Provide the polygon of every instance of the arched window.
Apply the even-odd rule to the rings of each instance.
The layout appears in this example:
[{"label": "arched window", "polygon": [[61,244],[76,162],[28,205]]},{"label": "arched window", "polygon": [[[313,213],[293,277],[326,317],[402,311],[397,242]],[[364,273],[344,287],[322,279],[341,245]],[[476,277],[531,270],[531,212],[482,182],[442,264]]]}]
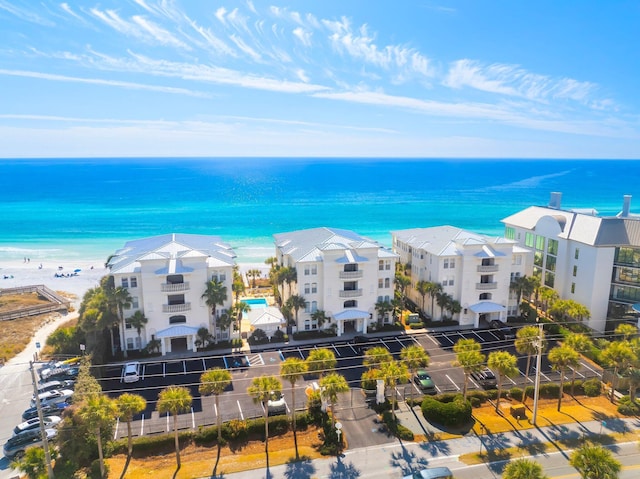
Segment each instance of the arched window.
[{"label": "arched window", "polygon": [[343,307],[346,308],[353,308],[357,307],[357,301],[355,300],[348,300],[344,302]]},{"label": "arched window", "polygon": [[186,316],[182,315],[178,315],[174,316],[171,316],[169,319],[169,323],[171,324],[186,323]]},{"label": "arched window", "polygon": [[479,295],[479,300],[491,300],[492,298],[492,294],[490,293],[483,293]]}]

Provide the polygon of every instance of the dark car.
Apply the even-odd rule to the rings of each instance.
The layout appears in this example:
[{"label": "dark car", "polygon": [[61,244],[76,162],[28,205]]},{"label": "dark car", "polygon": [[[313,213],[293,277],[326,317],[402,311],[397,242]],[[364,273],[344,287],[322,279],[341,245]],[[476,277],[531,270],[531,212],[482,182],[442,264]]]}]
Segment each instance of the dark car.
[{"label": "dark car", "polygon": [[506,324],[499,320],[491,320],[489,325],[493,332],[499,339],[504,340],[510,340],[515,339],[517,330],[515,328],[507,326]]},{"label": "dark car", "polygon": [[422,393],[426,394],[436,394],[437,392],[435,385],[430,375],[424,370],[418,370],[414,379],[415,384],[416,384]]},{"label": "dark car", "polygon": [[[50,405],[42,405],[43,416],[60,416],[63,410],[69,406],[69,403],[61,402],[56,404]],[[36,407],[31,407],[23,412],[22,419],[26,421],[33,418],[38,417],[38,411]]]},{"label": "dark car", "polygon": [[[40,429],[36,429],[34,430],[28,430],[12,436],[4,445],[3,450],[5,456],[10,459],[23,456],[27,448],[35,446],[41,446],[43,443]],[[57,431],[53,429],[46,429],[45,431],[46,439],[49,441],[53,440],[57,435]]]},{"label": "dark car", "polygon": [[471,376],[479,385],[485,389],[495,389],[497,386],[497,381],[494,373],[488,367],[482,370],[477,372],[472,372]]}]

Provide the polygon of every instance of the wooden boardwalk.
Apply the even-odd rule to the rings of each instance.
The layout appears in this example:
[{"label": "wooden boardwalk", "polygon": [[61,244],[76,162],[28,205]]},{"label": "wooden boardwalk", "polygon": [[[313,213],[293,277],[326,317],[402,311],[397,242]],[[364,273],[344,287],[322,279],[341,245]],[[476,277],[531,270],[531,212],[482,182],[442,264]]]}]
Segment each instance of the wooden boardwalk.
[{"label": "wooden boardwalk", "polygon": [[70,301],[62,297],[45,285],[31,285],[21,287],[0,289],[0,297],[6,295],[15,295],[27,293],[36,293],[40,296],[48,300],[49,304],[35,306],[25,307],[0,313],[0,321],[12,320],[20,318],[48,313],[63,310],[68,310],[70,306]]}]

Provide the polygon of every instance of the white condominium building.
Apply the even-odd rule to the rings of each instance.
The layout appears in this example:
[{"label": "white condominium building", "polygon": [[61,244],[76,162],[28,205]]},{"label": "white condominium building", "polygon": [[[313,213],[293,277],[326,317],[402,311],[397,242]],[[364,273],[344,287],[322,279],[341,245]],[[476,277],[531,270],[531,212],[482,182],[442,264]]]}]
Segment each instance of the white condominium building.
[{"label": "white condominium building", "polygon": [[[324,311],[330,321],[323,328],[335,325],[338,335],[348,332],[366,332],[368,327],[378,320],[375,306],[377,302],[393,300],[395,268],[398,256],[374,241],[361,236],[351,231],[325,227],[274,234],[277,261],[280,266],[294,268],[297,274],[295,282],[282,287],[284,300],[293,295],[303,296],[307,305],[304,310],[299,312],[297,327],[298,331],[318,329],[319,325],[311,316],[318,310]],[[385,317],[380,320],[387,323],[391,318]]]},{"label": "white condominium building", "polygon": [[128,242],[110,258],[108,265],[116,287],[126,287],[132,299],[130,308],[124,310],[125,319],[129,318],[137,311],[141,311],[148,320],[138,336],[138,330],[127,321],[125,330],[120,332],[121,343],[129,350],[142,348],[152,339],[159,340],[162,354],[188,350],[196,351],[196,334],[199,328],[204,327],[217,339],[229,339],[229,331],[221,329],[216,326],[211,307],[207,306],[202,296],[206,289],[206,283],[214,279],[223,283],[227,292],[227,298],[223,305],[217,305],[216,313],[218,317],[231,307],[233,270],[235,256],[230,246],[224,243],[216,236],[181,234],[167,234]]},{"label": "white condominium building", "polygon": [[553,192],[548,206],[532,206],[501,220],[505,225],[505,236],[535,250],[534,273],[540,276],[542,284],[553,288],[562,299],[572,299],[590,310],[590,318],[587,323],[591,328],[601,332],[614,329],[620,321],[631,321],[637,324],[640,299],[640,216],[630,213],[631,196],[624,196],[621,213],[610,216],[602,216],[594,209],[566,209],[561,207],[561,193]]},{"label": "white condominium building", "polygon": [[[517,276],[530,275],[532,270],[533,252],[517,245],[515,241],[500,237],[494,238],[469,232],[452,226],[427,227],[392,231],[393,251],[399,254],[401,263],[410,271],[411,283],[406,292],[407,296],[428,315],[437,321],[447,316],[458,320],[460,325],[478,327],[481,323],[496,320],[506,322],[508,316],[517,316],[517,299],[510,291],[511,279]],[[459,303],[460,311],[453,314],[437,304],[444,294],[448,295],[450,299]],[[442,289],[435,294],[420,293],[417,286],[420,281],[437,285]]]}]

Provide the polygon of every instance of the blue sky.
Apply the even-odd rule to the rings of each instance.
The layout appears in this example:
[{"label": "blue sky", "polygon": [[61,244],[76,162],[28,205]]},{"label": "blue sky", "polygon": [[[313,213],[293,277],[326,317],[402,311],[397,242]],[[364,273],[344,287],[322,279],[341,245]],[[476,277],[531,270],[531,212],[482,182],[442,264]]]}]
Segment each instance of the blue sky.
[{"label": "blue sky", "polygon": [[551,1],[383,1],[339,0],[306,1],[102,0],[98,1],[0,0],[0,157],[217,156],[293,156],[563,158],[640,158],[640,93],[638,87],[640,63],[640,2],[632,1],[555,0]]}]

